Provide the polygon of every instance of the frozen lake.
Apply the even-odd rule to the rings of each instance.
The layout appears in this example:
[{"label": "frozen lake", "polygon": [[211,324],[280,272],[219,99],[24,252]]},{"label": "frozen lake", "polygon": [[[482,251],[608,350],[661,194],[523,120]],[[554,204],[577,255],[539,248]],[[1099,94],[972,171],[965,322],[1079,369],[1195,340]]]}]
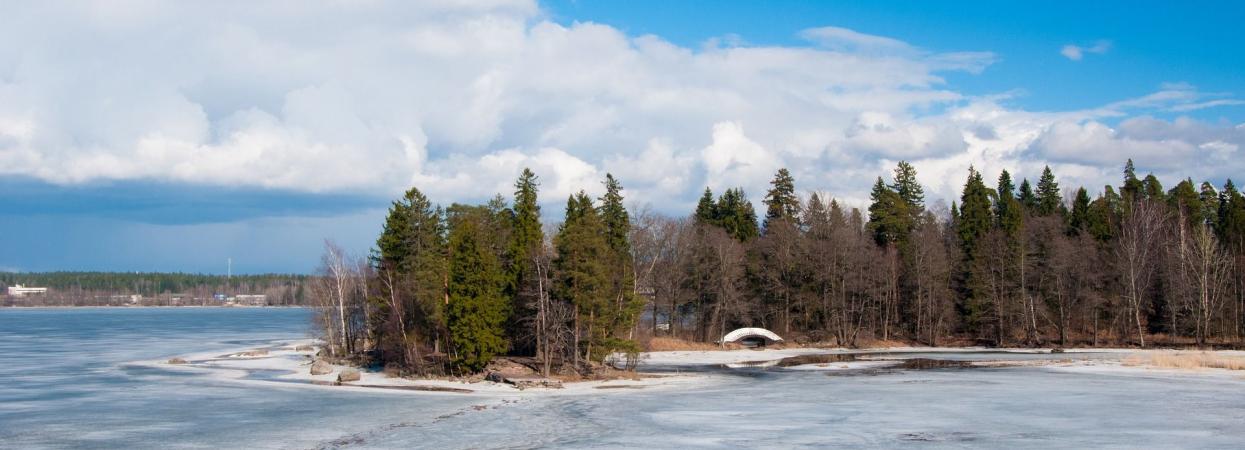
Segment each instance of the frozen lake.
[{"label": "frozen lake", "polygon": [[[232,350],[305,337],[309,311],[298,309],[165,309],[126,309],[0,310],[0,439],[2,448],[518,448],[547,447],[578,448],[797,447],[1048,448],[1052,447],[1239,448],[1245,439],[1245,379],[1225,377],[1174,376],[1135,371],[1095,373],[1030,367],[883,371],[834,374],[778,368],[705,368],[705,384],[674,390],[614,390],[584,395],[530,395],[508,398],[453,394],[367,392],[285,383],[240,382],[206,374],[156,368],[131,363],[195,352]],[[963,353],[937,356],[954,359],[1000,359],[998,355]]]}]

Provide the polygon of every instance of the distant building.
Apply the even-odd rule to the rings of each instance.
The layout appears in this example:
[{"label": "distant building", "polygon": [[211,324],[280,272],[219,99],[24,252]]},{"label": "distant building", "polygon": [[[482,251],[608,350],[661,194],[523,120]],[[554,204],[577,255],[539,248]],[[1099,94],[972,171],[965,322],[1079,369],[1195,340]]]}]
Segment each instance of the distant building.
[{"label": "distant building", "polygon": [[20,284],[15,285],[7,288],[8,295],[15,297],[24,297],[28,295],[40,294],[47,294],[48,288],[44,287],[26,287]]},{"label": "distant building", "polygon": [[239,294],[232,298],[235,304],[253,306],[267,306],[266,294]]}]

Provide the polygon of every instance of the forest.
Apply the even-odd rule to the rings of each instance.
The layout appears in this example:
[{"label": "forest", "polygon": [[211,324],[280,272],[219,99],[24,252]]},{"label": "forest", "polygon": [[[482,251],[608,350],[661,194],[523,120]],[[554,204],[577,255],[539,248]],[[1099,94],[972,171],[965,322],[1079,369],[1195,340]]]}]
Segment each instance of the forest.
[{"label": "forest", "polygon": [[582,373],[610,357],[629,364],[653,337],[711,343],[738,326],[766,327],[795,343],[853,347],[897,343],[912,345],[981,345],[1002,347],[1147,346],[1239,347],[1242,343],[1245,311],[1245,278],[1237,268],[1245,264],[1245,199],[1229,179],[1221,188],[1186,178],[1167,191],[1153,174],[1139,179],[1129,159],[1119,187],[1105,186],[1092,197],[1085,187],[1063,190],[1048,166],[1033,185],[1004,171],[989,185],[983,173],[969,167],[960,197],[947,208],[928,208],[913,165],[900,161],[889,178],[877,177],[867,209],[851,208],[820,192],[799,193],[789,170],[778,170],[763,197],[760,215],[742,188],[729,189],[716,196],[708,187],[688,217],[668,217],[643,208],[626,209],[621,181],[607,174],[599,199],[580,192],[567,198],[564,220],[547,231],[542,225],[537,176],[525,168],[509,201],[500,194],[485,204],[437,206],[414,187],[393,202],[374,250],[367,257],[350,256],[329,241],[310,293],[320,330],[334,356],[362,360],[413,375],[479,372],[495,355],[534,357],[545,376],[554,371]]},{"label": "forest", "polygon": [[275,274],[236,275],[230,276],[186,273],[130,272],[86,272],[62,271],[58,272],[22,272],[14,273],[0,272],[0,285],[10,286],[18,284],[49,288],[48,293],[19,300],[11,299],[5,303],[19,305],[67,306],[105,306],[125,303],[114,298],[118,296],[141,295],[152,301],[167,300],[176,296],[184,298],[182,304],[210,304],[219,303],[212,300],[214,294],[265,294],[269,305],[301,305],[305,303],[304,289],[309,277],[305,275]]}]

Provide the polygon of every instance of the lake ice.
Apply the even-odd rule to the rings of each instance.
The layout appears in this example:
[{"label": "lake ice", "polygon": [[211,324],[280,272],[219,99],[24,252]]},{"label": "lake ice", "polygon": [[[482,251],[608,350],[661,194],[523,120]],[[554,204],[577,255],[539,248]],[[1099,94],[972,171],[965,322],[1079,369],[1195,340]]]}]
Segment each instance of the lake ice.
[{"label": "lake ice", "polygon": [[[542,447],[580,448],[797,447],[1048,448],[1052,447],[1239,448],[1245,439],[1245,379],[1131,371],[1069,371],[1040,367],[1023,367],[833,373],[772,367],[702,369],[706,381],[677,389],[604,391],[587,395],[532,395],[498,398],[476,395],[372,392],[286,383],[242,382],[208,374],[167,369],[133,363],[198,352],[229,351],[306,337],[309,311],[301,309],[7,309],[0,313],[0,448],[519,448]],[[967,353],[938,355],[944,358],[975,359],[983,356]],[[648,370],[669,369],[653,363]]]}]

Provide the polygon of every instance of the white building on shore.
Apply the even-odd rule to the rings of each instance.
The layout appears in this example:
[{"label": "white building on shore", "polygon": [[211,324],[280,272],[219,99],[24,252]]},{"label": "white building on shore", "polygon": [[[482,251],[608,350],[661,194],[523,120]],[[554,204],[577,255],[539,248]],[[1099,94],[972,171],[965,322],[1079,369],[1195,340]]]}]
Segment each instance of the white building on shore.
[{"label": "white building on shore", "polygon": [[26,287],[20,284],[6,288],[8,295],[14,297],[24,297],[28,295],[41,294],[46,294],[48,289],[45,287]]}]

